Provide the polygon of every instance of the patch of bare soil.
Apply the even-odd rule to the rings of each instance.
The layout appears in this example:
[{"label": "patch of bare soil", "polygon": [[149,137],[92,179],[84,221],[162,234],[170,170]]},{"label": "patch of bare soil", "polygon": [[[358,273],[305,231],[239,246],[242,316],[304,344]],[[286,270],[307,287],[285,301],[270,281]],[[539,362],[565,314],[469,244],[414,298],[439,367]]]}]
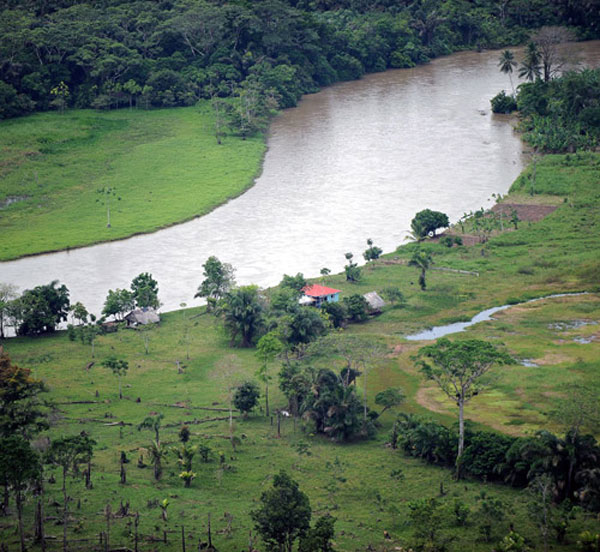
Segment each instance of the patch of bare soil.
[{"label": "patch of bare soil", "polygon": [[508,217],[512,215],[513,208],[515,210],[520,221],[532,222],[536,222],[542,219],[554,211],[558,207],[555,205],[540,205],[528,204],[506,203],[495,204],[491,212],[502,214]]},{"label": "patch of bare soil", "polygon": [[550,365],[554,365],[563,363],[567,362],[571,362],[574,360],[569,356],[564,354],[556,353],[550,353],[539,359],[534,359],[535,363],[541,366]]},{"label": "patch of bare soil", "polygon": [[[559,205],[546,205],[518,203],[502,203],[494,205],[492,212],[504,215],[508,220],[512,216],[513,208],[516,212],[520,222],[536,222],[542,219],[554,211]],[[440,235],[431,239],[437,241],[444,236],[452,236],[461,237],[464,246],[471,246],[480,244],[481,240],[480,236],[472,234],[458,234],[452,230],[447,230]],[[514,230],[507,221],[505,224],[505,231],[509,231]],[[497,231],[492,235],[497,235]]]}]

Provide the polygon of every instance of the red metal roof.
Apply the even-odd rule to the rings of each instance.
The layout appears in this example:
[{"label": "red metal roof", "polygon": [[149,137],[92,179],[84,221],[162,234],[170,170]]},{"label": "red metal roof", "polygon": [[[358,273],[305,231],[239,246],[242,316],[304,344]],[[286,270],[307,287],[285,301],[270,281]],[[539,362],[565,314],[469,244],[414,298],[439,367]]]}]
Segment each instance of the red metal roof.
[{"label": "red metal roof", "polygon": [[313,297],[320,297],[333,294],[340,293],[341,290],[334,289],[317,284],[311,284],[313,285],[306,286],[302,289],[303,293],[308,296]]}]

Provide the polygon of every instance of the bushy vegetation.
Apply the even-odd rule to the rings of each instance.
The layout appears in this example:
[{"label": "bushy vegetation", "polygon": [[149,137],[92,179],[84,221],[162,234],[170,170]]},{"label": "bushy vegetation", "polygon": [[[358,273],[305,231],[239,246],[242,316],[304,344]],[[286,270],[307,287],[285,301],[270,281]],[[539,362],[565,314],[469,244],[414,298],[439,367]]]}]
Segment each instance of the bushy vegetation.
[{"label": "bushy vegetation", "polygon": [[0,117],[5,118],[37,110],[91,107],[106,110],[120,106],[161,107],[192,105],[202,98],[235,97],[231,119],[242,135],[257,129],[270,101],[281,108],[295,105],[301,95],[339,80],[357,79],[366,72],[381,71],[391,67],[410,67],[461,48],[492,47],[523,41],[526,28],[563,22],[581,26],[588,37],[598,32],[598,15],[592,4],[553,2],[502,3],[487,0],[476,5],[459,1],[430,0],[420,3],[401,3],[376,0],[365,1],[315,2],[274,0],[224,3],[214,1],[157,3],[144,1],[130,3],[117,0],[110,2],[5,2],[0,16],[1,56],[5,61],[0,72]]},{"label": "bushy vegetation", "polygon": [[514,97],[507,95],[504,91],[500,91],[495,97],[491,99],[491,108],[494,113],[508,114],[516,110],[517,110],[517,103]]},{"label": "bushy vegetation", "polygon": [[518,109],[525,118],[521,126],[524,133],[524,139],[532,146],[541,151],[550,152],[574,151],[581,149],[592,149],[598,145],[600,138],[600,69],[586,69],[579,72],[568,72],[562,76],[547,82],[540,80],[520,85],[517,100]]},{"label": "bushy vegetation", "polygon": [[[562,438],[547,431],[539,431],[534,437],[514,437],[483,431],[468,430],[465,438],[468,443],[460,460],[462,473],[482,480],[504,482],[516,487],[526,487],[542,475],[550,476],[552,484],[552,498],[559,503],[566,500],[595,511],[600,510],[600,487],[595,476],[597,461],[600,454],[600,446],[593,435],[581,435],[576,428],[571,428]],[[407,454],[441,466],[453,467],[457,459],[458,432],[434,421],[403,413],[396,422],[397,446]]]}]

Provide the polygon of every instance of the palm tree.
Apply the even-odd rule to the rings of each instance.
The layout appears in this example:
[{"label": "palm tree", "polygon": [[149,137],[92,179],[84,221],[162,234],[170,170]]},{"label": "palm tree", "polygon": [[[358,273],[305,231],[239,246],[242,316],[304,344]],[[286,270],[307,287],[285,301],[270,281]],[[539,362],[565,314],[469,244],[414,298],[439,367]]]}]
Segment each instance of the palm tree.
[{"label": "palm tree", "polygon": [[515,95],[515,91],[512,79],[513,68],[517,66],[517,62],[514,60],[514,56],[513,52],[509,50],[505,50],[500,57],[498,66],[500,67],[500,71],[508,75],[510,80],[511,86],[513,93],[513,98]]},{"label": "palm tree", "polygon": [[225,294],[221,307],[224,325],[229,331],[231,335],[231,346],[233,346],[238,335],[242,337],[241,346],[246,348],[251,346],[256,335],[264,324],[263,306],[263,302],[257,286],[248,285],[237,288]]},{"label": "palm tree", "polygon": [[160,443],[159,433],[161,425],[161,421],[164,417],[163,413],[159,413],[155,416],[150,416],[145,418],[138,426],[138,431],[145,429],[150,429],[154,430],[155,434],[155,442]]},{"label": "palm tree", "polygon": [[158,441],[152,441],[150,445],[147,449],[150,456],[151,462],[154,468],[154,477],[157,481],[161,478],[162,474],[162,461],[166,456],[167,451],[161,445]]},{"label": "palm tree", "polygon": [[541,67],[540,63],[541,59],[540,54],[535,43],[534,42],[530,42],[527,47],[524,58],[519,69],[518,76],[532,82],[541,77]]},{"label": "palm tree", "polygon": [[414,252],[412,257],[409,262],[409,266],[415,266],[421,270],[419,277],[419,284],[422,290],[426,290],[426,272],[430,267],[433,262],[432,257],[430,253],[426,251],[418,249]]}]

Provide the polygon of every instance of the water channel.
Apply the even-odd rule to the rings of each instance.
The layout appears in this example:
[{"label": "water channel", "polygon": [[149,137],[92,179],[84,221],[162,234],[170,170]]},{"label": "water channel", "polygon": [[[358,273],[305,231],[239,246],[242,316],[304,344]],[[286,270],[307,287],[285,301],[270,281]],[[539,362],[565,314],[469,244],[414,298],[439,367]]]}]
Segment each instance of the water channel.
[{"label": "water channel", "polygon": [[[359,81],[338,84],[303,99],[297,108],[286,110],[271,125],[263,172],[250,191],[201,218],[148,235],[71,251],[38,256],[0,264],[0,281],[14,283],[22,290],[57,279],[71,290],[71,301],[82,301],[91,312],[99,313],[109,288],[126,288],[134,276],[146,270],[158,280],[163,311],[177,309],[181,303],[198,304],[192,297],[202,278],[202,265],[210,254],[234,265],[239,284],[255,283],[264,287],[278,283],[284,273],[317,276],[322,266],[338,272],[345,262],[344,252],[352,251],[359,260],[369,237],[387,253],[402,243],[414,213],[426,207],[446,212],[454,221],[466,211],[489,205],[491,193],[505,193],[525,163],[520,140],[505,117],[491,115],[489,101],[500,89],[510,89],[509,78],[498,70],[499,51],[459,53],[410,70],[395,70],[367,76]],[[600,42],[577,45],[584,62],[594,66],[600,61]]]}]

